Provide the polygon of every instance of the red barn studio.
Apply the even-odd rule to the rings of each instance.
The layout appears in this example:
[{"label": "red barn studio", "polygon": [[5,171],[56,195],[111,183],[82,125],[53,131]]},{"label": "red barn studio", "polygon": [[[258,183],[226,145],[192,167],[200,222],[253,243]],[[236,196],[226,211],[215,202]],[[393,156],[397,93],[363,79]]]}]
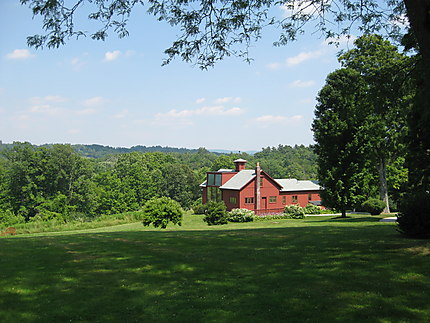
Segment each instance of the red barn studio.
[{"label": "red barn studio", "polygon": [[204,204],[211,200],[220,201],[224,201],[228,211],[237,208],[242,208],[253,210],[256,214],[281,213],[286,205],[297,205],[304,207],[308,204],[321,205],[320,192],[321,188],[316,182],[307,180],[287,179],[274,179],[261,169],[258,162],[254,170],[245,169],[247,160],[242,159],[238,159],[234,161],[235,165],[235,169],[222,169],[207,173],[206,181],[199,186],[202,188],[202,200]]}]

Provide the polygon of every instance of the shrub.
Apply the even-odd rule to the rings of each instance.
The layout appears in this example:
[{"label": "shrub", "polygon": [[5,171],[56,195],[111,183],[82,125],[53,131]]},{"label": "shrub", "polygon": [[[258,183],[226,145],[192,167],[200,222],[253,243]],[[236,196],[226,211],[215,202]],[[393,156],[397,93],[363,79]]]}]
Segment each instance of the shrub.
[{"label": "shrub", "polygon": [[143,207],[142,211],[143,221],[143,226],[148,226],[152,223],[154,227],[166,228],[169,222],[180,225],[182,220],[183,212],[181,206],[178,202],[173,200],[168,197],[162,197],[160,198],[153,198],[147,201]]},{"label": "shrub", "polygon": [[235,208],[237,209],[234,209],[228,213],[228,221],[231,222],[252,222],[254,219],[255,215],[254,211],[246,209],[241,208],[243,209]]},{"label": "shrub", "polygon": [[306,215],[307,214],[320,214],[322,213],[322,209],[318,206],[314,205],[310,203],[306,205],[307,206],[303,209]]},{"label": "shrub", "polygon": [[266,221],[284,219],[288,219],[292,218],[288,215],[284,213],[280,213],[282,214],[269,214],[259,215],[254,217],[254,221]]},{"label": "shrub", "polygon": [[399,232],[409,237],[418,238],[430,238],[430,192],[419,192],[417,193],[406,196],[400,205],[400,212],[397,220]]},{"label": "shrub", "polygon": [[366,201],[362,203],[361,208],[362,210],[371,214],[372,215],[378,215],[382,212],[385,207],[385,202],[379,199],[371,198]]},{"label": "shrub", "polygon": [[218,225],[227,224],[228,222],[228,216],[224,202],[219,202],[211,201],[206,204],[207,208],[207,210],[205,216],[203,220],[205,222],[209,225]]},{"label": "shrub", "polygon": [[286,205],[284,209],[284,214],[288,215],[290,218],[295,219],[303,219],[305,214],[304,209],[301,207],[297,205]]},{"label": "shrub", "polygon": [[24,217],[20,215],[16,215],[10,210],[0,210],[0,227],[6,227],[13,226],[17,224],[24,223],[25,221]]},{"label": "shrub", "polygon": [[202,204],[202,199],[200,198],[194,202],[192,206],[192,211],[193,209],[194,214],[205,214],[207,210],[207,204]]}]

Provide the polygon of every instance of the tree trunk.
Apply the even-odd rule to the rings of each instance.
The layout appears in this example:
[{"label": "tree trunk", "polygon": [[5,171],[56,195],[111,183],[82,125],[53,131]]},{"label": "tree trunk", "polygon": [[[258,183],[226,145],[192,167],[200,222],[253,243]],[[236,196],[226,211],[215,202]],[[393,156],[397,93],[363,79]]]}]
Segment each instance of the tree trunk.
[{"label": "tree trunk", "polygon": [[347,210],[343,209],[341,211],[341,218],[346,218],[346,211]]},{"label": "tree trunk", "polygon": [[381,158],[378,165],[379,179],[380,185],[379,183],[380,196],[381,200],[385,202],[385,207],[382,213],[390,213],[389,203],[388,194],[388,187],[386,173],[386,162],[385,158]]}]

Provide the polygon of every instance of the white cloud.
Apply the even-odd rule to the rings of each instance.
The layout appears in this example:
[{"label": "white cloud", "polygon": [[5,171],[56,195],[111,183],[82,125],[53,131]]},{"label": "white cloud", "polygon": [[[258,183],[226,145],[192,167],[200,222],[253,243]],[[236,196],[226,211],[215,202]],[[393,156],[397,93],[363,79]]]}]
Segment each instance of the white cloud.
[{"label": "white cloud", "polygon": [[87,99],[82,102],[82,105],[86,107],[92,107],[99,106],[107,102],[108,101],[104,98],[100,96],[95,96],[97,97],[94,97]]},{"label": "white cloud", "polygon": [[314,59],[324,55],[327,51],[325,47],[321,49],[313,51],[301,52],[298,54],[292,57],[287,58],[284,62],[275,62],[267,64],[266,67],[273,70],[278,70],[284,68],[292,67],[300,64],[306,61]]},{"label": "white cloud", "polygon": [[32,54],[31,53],[29,50],[25,49],[16,49],[12,52],[7,54],[6,57],[8,59],[19,60],[23,60],[28,59],[35,56],[36,55]]},{"label": "white cloud", "polygon": [[82,69],[87,63],[85,62],[81,59],[77,57],[74,57],[70,62],[70,63],[75,71],[78,71]]},{"label": "white cloud", "polygon": [[241,102],[241,98],[239,97],[234,98],[230,97],[222,97],[224,98],[219,98],[214,101],[216,105],[217,104],[223,104],[231,102],[234,103],[239,103]]},{"label": "white cloud", "polygon": [[76,111],[76,114],[79,115],[89,115],[96,114],[97,112],[97,110],[92,108],[87,108],[89,109],[84,109]]},{"label": "white cloud", "polygon": [[321,56],[325,53],[324,52],[323,50],[318,50],[316,51],[302,52],[295,56],[287,58],[286,61],[286,65],[289,67],[295,66],[305,61],[313,59]]},{"label": "white cloud", "polygon": [[273,62],[275,63],[270,63],[266,65],[269,69],[276,70],[280,69],[280,68],[284,67],[284,64],[277,62]]},{"label": "white cloud", "polygon": [[290,87],[295,88],[303,88],[312,86],[316,83],[313,80],[307,81],[296,80],[289,84]]},{"label": "white cloud", "polygon": [[54,103],[62,103],[67,101],[67,98],[61,97],[63,96],[53,95],[48,95],[50,96],[38,97],[34,97],[30,98],[30,103],[34,105],[40,105]]},{"label": "white cloud", "polygon": [[206,99],[204,98],[200,98],[196,99],[195,103],[198,104],[200,104],[206,101]]},{"label": "white cloud", "polygon": [[127,108],[126,110],[124,110],[118,113],[111,116],[112,118],[117,119],[122,119],[126,117],[127,117],[128,113],[128,112]]},{"label": "white cloud", "polygon": [[104,61],[113,61],[117,59],[121,54],[121,51],[117,50],[110,52],[106,52],[105,55]]},{"label": "white cloud", "polygon": [[225,97],[223,98],[219,98],[214,101],[217,104],[222,104],[227,103],[232,99],[229,97]]},{"label": "white cloud", "polygon": [[31,106],[29,109],[30,112],[36,114],[43,114],[51,116],[55,116],[64,115],[67,113],[67,110],[59,106],[59,104],[66,102],[68,99],[61,96],[55,95],[48,95],[50,96],[38,97],[31,97],[29,100]]},{"label": "white cloud", "polygon": [[268,126],[287,125],[291,125],[299,122],[303,119],[303,115],[297,115],[290,117],[284,116],[264,115],[251,120],[251,123],[263,128],[270,127]]},{"label": "white cloud", "polygon": [[52,116],[56,116],[63,115],[66,113],[66,110],[62,108],[50,105],[51,104],[42,104],[40,105],[35,105],[31,106],[30,111],[33,113],[39,113],[48,115]]},{"label": "white cloud", "polygon": [[136,51],[134,50],[128,50],[125,52],[125,56],[127,57],[131,57],[135,55],[136,55]]},{"label": "white cloud", "polygon": [[161,113],[155,114],[156,118],[186,118],[196,116],[231,116],[243,114],[244,110],[238,107],[235,107],[228,109],[222,106],[206,106],[201,108],[192,110],[179,110],[173,109],[166,113]]},{"label": "white cloud", "polygon": [[[273,62],[266,65],[267,68],[273,70],[280,70],[282,69],[296,66],[310,60],[322,57],[321,58],[322,63],[325,57],[330,57],[332,53],[340,48],[345,48],[347,49],[354,44],[353,43],[357,37],[353,35],[343,35],[337,38],[330,38],[326,39],[319,44],[319,49],[308,51],[303,51],[294,56],[286,58],[284,62]],[[329,46],[334,43],[337,46]]]}]

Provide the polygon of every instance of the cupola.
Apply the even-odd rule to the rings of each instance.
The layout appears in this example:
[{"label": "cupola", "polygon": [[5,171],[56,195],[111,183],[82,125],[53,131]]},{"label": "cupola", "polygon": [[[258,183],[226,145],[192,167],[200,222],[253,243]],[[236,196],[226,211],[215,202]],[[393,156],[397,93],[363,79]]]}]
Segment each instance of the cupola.
[{"label": "cupola", "polygon": [[238,172],[239,172],[245,169],[247,161],[243,159],[238,159],[234,161],[235,165],[235,171]]}]

